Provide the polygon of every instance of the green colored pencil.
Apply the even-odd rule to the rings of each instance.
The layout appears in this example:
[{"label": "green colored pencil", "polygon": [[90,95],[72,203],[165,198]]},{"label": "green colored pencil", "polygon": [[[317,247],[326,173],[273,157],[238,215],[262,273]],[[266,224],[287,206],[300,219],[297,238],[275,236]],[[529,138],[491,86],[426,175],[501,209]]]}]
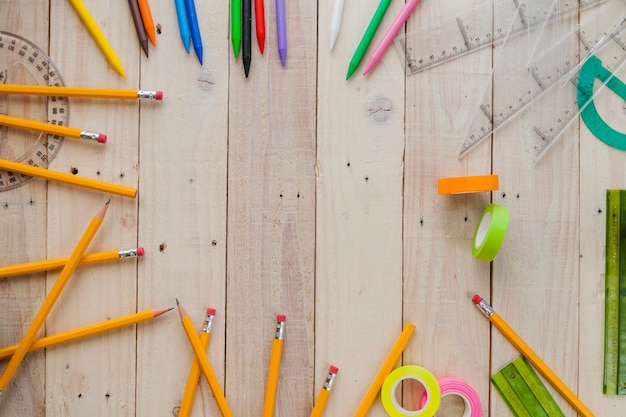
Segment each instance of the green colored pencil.
[{"label": "green colored pencil", "polygon": [[240,48],[241,38],[241,21],[242,17],[241,12],[241,0],[231,0],[231,36],[234,53],[235,58],[238,58]]},{"label": "green colored pencil", "polygon": [[381,0],[381,1],[368,26],[350,62],[346,78],[347,81],[356,70],[360,64],[377,30],[392,0]]}]

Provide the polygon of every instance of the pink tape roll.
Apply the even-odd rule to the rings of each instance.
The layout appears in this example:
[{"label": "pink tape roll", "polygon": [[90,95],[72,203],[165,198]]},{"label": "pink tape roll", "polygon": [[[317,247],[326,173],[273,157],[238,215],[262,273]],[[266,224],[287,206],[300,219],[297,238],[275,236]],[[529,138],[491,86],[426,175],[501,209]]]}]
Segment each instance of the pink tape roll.
[{"label": "pink tape roll", "polygon": [[[462,417],[481,417],[482,413],[482,405],[479,397],[474,389],[466,383],[454,378],[445,377],[438,379],[441,391],[441,396],[443,397],[447,395],[457,395],[461,397],[465,404],[465,410]],[[420,407],[423,407],[427,400],[426,392],[425,391],[420,400]]]}]

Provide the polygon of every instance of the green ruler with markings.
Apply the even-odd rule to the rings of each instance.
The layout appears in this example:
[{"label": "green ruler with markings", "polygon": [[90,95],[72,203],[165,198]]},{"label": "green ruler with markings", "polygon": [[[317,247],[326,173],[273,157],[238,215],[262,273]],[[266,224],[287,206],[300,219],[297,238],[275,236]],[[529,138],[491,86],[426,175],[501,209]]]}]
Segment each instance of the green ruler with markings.
[{"label": "green ruler with markings", "polygon": [[606,197],[607,208],[606,213],[605,280],[605,324],[604,347],[604,372],[603,393],[611,395],[626,395],[626,389],[626,190],[607,190]]},{"label": "green ruler with markings", "polygon": [[524,357],[520,356],[491,377],[492,383],[513,414],[517,417],[566,417],[532,367]]}]

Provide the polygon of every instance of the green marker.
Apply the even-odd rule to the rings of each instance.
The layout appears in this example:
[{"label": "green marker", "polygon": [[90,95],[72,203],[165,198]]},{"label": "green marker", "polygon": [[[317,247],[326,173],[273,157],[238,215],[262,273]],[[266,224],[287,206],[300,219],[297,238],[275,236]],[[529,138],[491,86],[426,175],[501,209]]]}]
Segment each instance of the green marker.
[{"label": "green marker", "polygon": [[360,64],[387,10],[392,0],[381,0],[381,1],[364,34],[350,62],[346,79],[347,81],[356,70]]},{"label": "green marker", "polygon": [[242,17],[241,12],[241,0],[231,0],[231,36],[235,58],[238,58],[240,48],[241,38],[241,21]]}]

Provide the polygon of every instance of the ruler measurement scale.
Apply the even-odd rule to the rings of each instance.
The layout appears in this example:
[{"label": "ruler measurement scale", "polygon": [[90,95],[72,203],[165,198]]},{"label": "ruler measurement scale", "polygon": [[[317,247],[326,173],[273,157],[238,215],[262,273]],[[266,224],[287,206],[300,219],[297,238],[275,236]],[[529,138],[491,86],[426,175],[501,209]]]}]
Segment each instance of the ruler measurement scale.
[{"label": "ruler measurement scale", "polygon": [[619,298],[620,248],[621,200],[621,190],[607,190],[606,197],[606,233],[605,256],[605,320],[604,343],[604,377],[603,390],[604,394],[617,394],[619,334]]}]

